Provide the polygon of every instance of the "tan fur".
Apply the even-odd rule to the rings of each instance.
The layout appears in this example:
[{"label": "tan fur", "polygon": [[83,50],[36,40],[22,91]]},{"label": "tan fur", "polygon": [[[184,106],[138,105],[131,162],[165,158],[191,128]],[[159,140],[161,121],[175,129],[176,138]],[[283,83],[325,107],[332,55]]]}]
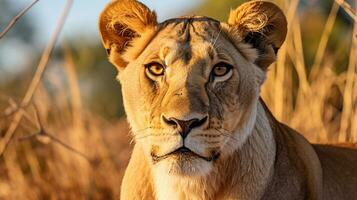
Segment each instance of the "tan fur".
[{"label": "tan fur", "polygon": [[[144,33],[150,32],[157,24],[156,16],[155,12],[151,12],[146,6],[139,2],[130,0],[117,0],[108,4],[100,16],[99,25],[102,41],[104,46],[110,54],[110,59],[113,64],[119,69],[125,67],[127,63],[125,59],[122,58],[120,54],[126,49],[135,38],[146,37]],[[140,46],[134,45],[138,48]]]},{"label": "tan fur", "polygon": [[279,8],[271,3],[264,1],[251,1],[242,5],[236,9],[231,11],[228,20],[228,24],[232,26],[230,33],[231,37],[236,38],[243,38],[250,34],[257,34],[261,36],[257,39],[259,44],[255,43],[260,51],[264,52],[263,56],[262,56],[255,61],[257,65],[265,70],[275,59],[275,54],[273,48],[279,49],[284,41],[287,31],[287,22],[283,13]]},{"label": "tan fur", "polygon": [[[209,200],[246,199],[349,199],[356,197],[357,177],[357,151],[336,147],[311,145],[298,133],[277,121],[259,97],[260,88],[265,79],[267,67],[275,60],[277,50],[282,44],[286,35],[286,20],[282,11],[272,3],[264,1],[249,1],[231,12],[228,23],[219,22],[206,17],[196,16],[188,16],[157,23],[155,14],[142,4],[132,0],[119,0],[110,3],[101,15],[99,24],[103,43],[108,50],[110,60],[120,71],[118,78],[121,82],[124,104],[136,144],[124,177],[121,190],[121,199],[168,199],[172,200],[199,199]],[[179,119],[183,121],[194,119],[204,119],[205,115],[208,119],[200,126],[192,129],[185,138],[181,137],[179,130],[165,121],[164,117]],[[212,77],[212,70],[215,65],[223,62],[233,67],[224,77]],[[166,68],[163,76],[154,76],[147,71],[146,67],[152,62],[159,63]],[[192,151],[196,156],[184,154],[170,154],[184,145]],[[163,156],[162,161],[153,158]]]}]

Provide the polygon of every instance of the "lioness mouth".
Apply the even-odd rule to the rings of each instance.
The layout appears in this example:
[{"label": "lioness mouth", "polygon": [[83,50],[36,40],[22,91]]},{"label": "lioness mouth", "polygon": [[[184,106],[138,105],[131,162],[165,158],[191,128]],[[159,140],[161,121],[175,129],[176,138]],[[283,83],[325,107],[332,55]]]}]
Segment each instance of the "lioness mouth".
[{"label": "lioness mouth", "polygon": [[155,155],[153,152],[151,154],[152,158],[155,163],[167,158],[171,156],[175,156],[188,157],[197,157],[207,161],[208,162],[214,161],[214,160],[218,159],[218,158],[220,154],[217,152],[213,152],[211,156],[209,157],[205,157],[198,154],[192,151],[188,148],[184,146],[183,146],[170,153],[160,156]]}]

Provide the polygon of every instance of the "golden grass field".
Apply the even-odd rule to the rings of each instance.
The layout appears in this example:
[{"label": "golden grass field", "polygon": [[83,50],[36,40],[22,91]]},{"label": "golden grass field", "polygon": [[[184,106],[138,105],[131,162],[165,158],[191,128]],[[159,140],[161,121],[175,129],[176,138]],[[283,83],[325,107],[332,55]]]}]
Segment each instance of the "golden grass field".
[{"label": "golden grass field", "polygon": [[[26,90],[31,97],[28,104],[23,104],[23,99],[12,98],[6,94],[0,94],[0,134],[3,138],[0,143],[0,151],[7,144],[4,154],[0,156],[0,199],[119,199],[121,179],[130,154],[132,143],[128,126],[125,119],[114,121],[108,121],[99,117],[86,108],[83,104],[77,78],[77,74],[71,51],[63,47],[65,65],[58,68],[66,75],[66,80],[59,79],[52,73],[48,73],[51,92],[39,79],[36,87]],[[357,29],[356,12],[342,1],[336,1],[325,21],[315,54],[313,66],[305,66],[301,26],[301,19],[297,11],[298,1],[290,1],[279,1],[287,16],[289,26],[288,38],[278,54],[277,62],[270,67],[267,80],[262,91],[262,96],[275,116],[280,120],[298,130],[312,142],[324,143],[347,142],[357,142]],[[335,65],[336,55],[330,52],[326,54],[326,48],[340,5],[355,21],[347,40],[349,41],[349,57],[347,70],[336,74]],[[13,135],[8,135],[11,128],[22,117]],[[311,72],[306,71],[311,68]]]}]

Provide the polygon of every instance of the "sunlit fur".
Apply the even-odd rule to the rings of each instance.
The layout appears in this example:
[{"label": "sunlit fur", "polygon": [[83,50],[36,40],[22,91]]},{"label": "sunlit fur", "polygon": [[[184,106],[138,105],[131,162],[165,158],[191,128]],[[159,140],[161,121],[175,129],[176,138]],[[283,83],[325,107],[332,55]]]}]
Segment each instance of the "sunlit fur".
[{"label": "sunlit fur", "polygon": [[[150,166],[157,195],[159,199],[199,199],[212,199],[217,191],[218,177],[221,170],[227,170],[226,161],[230,159],[236,160],[251,159],[256,156],[262,157],[243,165],[236,163],[235,169],[241,170],[233,176],[241,176],[246,169],[256,171],[255,176],[259,181],[251,177],[245,181],[258,183],[247,188],[242,187],[239,195],[244,196],[253,191],[257,197],[262,193],[261,185],[266,183],[270,178],[275,147],[273,138],[262,108],[258,102],[260,86],[265,80],[265,71],[254,63],[259,57],[258,50],[254,48],[250,44],[243,41],[242,34],[238,38],[233,26],[203,17],[186,17],[170,20],[153,27],[152,16],[146,8],[135,8],[128,16],[135,16],[140,19],[136,25],[134,19],[127,20],[124,12],[114,18],[116,10],[129,7],[119,4],[115,8],[115,3],[108,6],[102,16],[105,21],[112,17],[111,22],[101,28],[104,45],[110,43],[110,33],[119,33],[118,38],[113,40],[111,45],[107,45],[110,51],[109,55],[111,62],[117,66],[120,72],[118,78],[122,84],[124,104],[136,143],[143,151]],[[198,128],[193,129],[184,141],[176,130],[162,122],[162,115],[180,119],[201,118],[208,115],[208,122]],[[153,162],[151,154],[162,156],[174,151],[183,145],[183,141],[185,146],[198,155],[208,158],[212,157],[216,153],[220,155],[218,160],[208,161],[198,157],[188,157],[170,156],[158,162]],[[231,76],[222,81],[211,80],[211,71],[214,65],[220,62],[224,62],[233,66]],[[166,67],[165,75],[152,80],[145,72],[145,64],[158,61]],[[140,7],[143,5],[131,2],[131,7]],[[146,30],[142,27],[145,21],[149,22]],[[252,143],[257,143],[255,147],[244,147]],[[125,28],[116,31],[114,27]],[[256,155],[253,151],[261,152]],[[239,152],[239,159],[235,155]],[[120,46],[115,43],[119,40]],[[145,20],[145,16],[151,19]],[[123,63],[127,63],[123,69]]]},{"label": "sunlit fur", "polygon": [[[206,17],[190,16],[173,19],[160,23],[156,23],[156,15],[142,4],[132,0],[112,1],[102,13],[99,24],[103,43],[108,52],[110,61],[119,69],[118,79],[121,84],[124,104],[128,120],[131,126],[135,144],[130,162],[124,176],[121,193],[121,199],[151,199],[168,200],[203,199],[207,200],[228,199],[322,199],[323,184],[321,163],[314,147],[293,130],[277,121],[259,97],[260,88],[265,79],[267,67],[275,60],[277,51],[285,39],[287,26],[284,14],[275,4],[263,1],[249,1],[231,12],[228,23],[219,22]],[[162,116],[173,117],[182,120],[209,117],[206,123],[193,129],[184,140],[176,128],[165,123]],[[225,62],[232,66],[232,72],[222,80],[217,81],[210,73],[214,65],[221,62]],[[165,74],[161,76],[152,76],[147,74],[145,66],[153,62],[159,63],[165,66]],[[169,154],[184,145],[199,156],[173,155]],[[170,155],[159,161],[154,157]]]},{"label": "sunlit fur", "polygon": [[[200,128],[192,130],[185,141],[185,145],[199,155],[210,157],[212,151],[220,152],[222,157],[228,156],[244,143],[246,139],[252,131],[255,122],[257,101],[259,96],[259,85],[264,77],[264,72],[256,66],[246,60],[225,37],[225,33],[219,29],[219,24],[214,24],[207,22],[193,22],[187,33],[181,33],[184,23],[169,25],[159,32],[138,58],[132,60],[125,70],[119,74],[119,81],[131,83],[129,85],[123,84],[124,105],[137,142],[143,146],[148,155],[153,152],[158,155],[164,155],[173,151],[181,146],[183,142],[181,136],[170,127],[162,123],[161,115],[185,119],[193,118],[196,114],[200,119],[204,115],[209,115],[209,122]],[[174,157],[160,161],[157,165],[161,166],[161,170],[171,173],[179,172],[185,175],[203,175],[208,174],[214,162],[208,162],[202,159],[197,159],[186,161],[177,161]],[[234,65],[233,74],[227,81],[217,83],[209,82],[210,72],[215,63],[221,62],[220,56]],[[168,66],[164,77],[156,82],[149,79],[144,72],[143,64],[153,61],[160,60]],[[191,39],[190,44],[186,42],[185,34],[190,34]],[[211,27],[211,31],[194,32],[193,27],[199,31]],[[189,54],[190,58],[187,62],[184,54]],[[207,51],[212,51],[212,58],[208,56]],[[143,91],[137,94],[131,91]],[[141,113],[139,117],[136,113]]]},{"label": "sunlit fur", "polygon": [[[182,195],[194,200],[193,193],[199,199],[205,196],[209,199],[213,198],[216,190],[214,182],[210,176],[218,173],[218,166],[224,167],[224,160],[229,158],[245,144],[248,137],[253,133],[253,129],[256,125],[257,109],[260,85],[265,79],[265,72],[245,57],[257,57],[257,51],[248,46],[237,50],[240,46],[234,46],[227,38],[227,32],[221,24],[210,21],[196,21],[186,25],[185,21],[166,25],[146,47],[139,57],[128,61],[128,65],[125,70],[119,73],[119,82],[131,84],[122,84],[124,103],[128,119],[131,125],[137,145],[142,147],[150,163],[151,159],[150,154],[165,155],[181,147],[183,143],[181,136],[170,127],[163,124],[161,118],[161,114],[182,119],[188,119],[196,116],[201,119],[203,115],[209,115],[209,123],[197,129],[193,129],[185,140],[185,146],[201,156],[210,157],[212,152],[219,152],[221,161],[209,162],[200,158],[179,159],[175,157],[170,157],[152,165],[155,187],[159,199],[181,199]],[[209,78],[213,65],[223,60],[233,65],[234,67],[232,76],[224,82],[210,82]],[[165,75],[162,79],[154,82],[145,75],[143,64],[158,60],[162,62],[167,66]],[[260,139],[264,144],[264,150],[260,150],[263,144],[257,144],[256,150],[263,152],[258,155],[269,159],[274,157],[274,145],[265,145],[273,142],[271,135],[267,134],[270,140]],[[268,181],[271,168],[270,164],[253,162],[251,168],[264,173],[259,176],[259,184]],[[254,190],[261,185],[252,186],[240,195],[248,195],[249,189]],[[246,147],[247,155],[254,155],[253,151]],[[268,126],[260,132],[270,132]],[[259,196],[261,192],[255,191],[255,195]],[[273,158],[266,161],[273,162]],[[136,94],[132,91],[141,91]]]}]

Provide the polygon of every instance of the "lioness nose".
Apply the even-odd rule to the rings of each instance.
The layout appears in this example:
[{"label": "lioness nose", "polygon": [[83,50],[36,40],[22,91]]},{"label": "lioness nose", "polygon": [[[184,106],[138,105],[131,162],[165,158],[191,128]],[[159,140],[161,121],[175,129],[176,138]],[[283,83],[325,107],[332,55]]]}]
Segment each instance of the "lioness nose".
[{"label": "lioness nose", "polygon": [[192,129],[200,126],[204,124],[207,120],[207,116],[201,119],[195,118],[187,120],[182,120],[172,117],[168,118],[163,115],[162,116],[163,120],[166,124],[175,128],[175,129],[179,129],[179,132],[183,139],[185,139]]}]

